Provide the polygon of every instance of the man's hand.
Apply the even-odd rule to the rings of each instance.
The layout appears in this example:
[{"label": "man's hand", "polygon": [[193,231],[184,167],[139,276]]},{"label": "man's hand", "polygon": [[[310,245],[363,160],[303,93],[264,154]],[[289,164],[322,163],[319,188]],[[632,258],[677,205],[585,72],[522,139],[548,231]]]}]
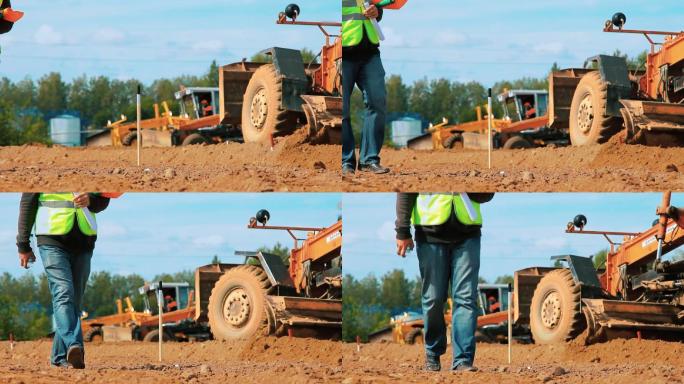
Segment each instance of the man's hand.
[{"label": "man's hand", "polygon": [[404,239],[402,240],[398,239],[396,240],[397,248],[397,255],[402,256],[400,257],[405,257],[407,251],[412,251],[414,248],[414,243],[412,238],[407,238],[409,239]]},{"label": "man's hand", "polygon": [[24,253],[19,253],[20,262],[20,266],[23,268],[28,269],[30,265],[28,264],[35,262],[36,259],[34,254],[32,250],[28,252]]},{"label": "man's hand", "polygon": [[77,209],[78,208],[84,208],[89,206],[90,204],[90,198],[88,193],[80,193],[75,196],[73,201]]},{"label": "man's hand", "polygon": [[365,9],[364,14],[364,16],[368,18],[373,19],[377,18],[379,16],[379,12],[378,8],[374,5],[371,5],[369,8]]}]

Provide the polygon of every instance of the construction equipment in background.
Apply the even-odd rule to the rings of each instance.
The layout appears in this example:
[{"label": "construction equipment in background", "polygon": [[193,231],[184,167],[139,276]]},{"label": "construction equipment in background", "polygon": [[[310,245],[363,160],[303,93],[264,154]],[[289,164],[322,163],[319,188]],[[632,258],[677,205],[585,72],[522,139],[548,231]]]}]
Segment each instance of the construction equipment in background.
[{"label": "construction equipment in background", "polygon": [[[543,90],[506,90],[497,97],[503,108],[504,116],[500,119],[494,118],[492,122],[493,135],[492,144],[494,148],[517,149],[555,145],[568,145],[568,137],[566,131],[549,128],[547,112],[548,92]],[[487,149],[489,144],[487,135],[488,123],[486,115],[483,119],[482,108],[477,105],[476,110],[477,120],[460,124],[449,124],[445,118],[442,123],[430,127],[425,135],[409,140],[407,144],[410,149],[448,149],[452,148]]]},{"label": "construction equipment in background", "polygon": [[[141,120],[142,142],[147,146],[169,146],[174,145],[174,138],[171,132],[182,132],[180,129],[189,119],[181,117],[175,117],[170,110],[167,101],[160,103],[163,110],[160,114],[159,104],[154,104],[154,118]],[[126,115],[121,115],[120,119],[114,122],[108,122],[106,130],[98,134],[90,136],[87,141],[87,146],[98,146],[111,145],[116,147],[125,146],[135,146],[137,141],[136,122],[128,122]],[[109,131],[110,141],[102,139]],[[155,132],[161,132],[170,133],[160,135],[152,134]]]},{"label": "construction equipment in background", "polygon": [[[671,193],[665,192],[656,213],[658,218],[650,228],[640,233],[586,230],[587,218],[583,215],[577,215],[567,226],[566,233],[575,234],[598,235],[605,237],[610,245],[605,264],[595,268],[591,257],[568,255],[551,258],[567,263],[567,268],[533,267],[518,271],[514,274],[514,318],[517,325],[529,325],[535,343],[545,344],[565,342],[576,338],[585,332],[587,342],[601,341],[617,337],[631,337],[681,340],[684,336],[684,260],[679,259],[663,260],[663,256],[684,244],[684,211],[670,205]],[[616,236],[623,237],[621,242],[612,239]]]},{"label": "construction equipment in background", "polygon": [[[248,228],[258,230],[283,230],[288,232],[295,242],[289,256],[289,266],[277,255],[261,252],[235,252],[246,257],[243,264],[213,264],[198,268],[195,273],[196,322],[208,322],[213,338],[222,340],[243,339],[259,334],[265,334],[341,338],[342,304],[342,262],[341,258],[342,230],[341,220],[326,228],[316,228],[266,225],[271,215],[265,210],[260,210],[250,221]],[[297,233],[306,233],[306,237],[300,238]]]},{"label": "construction equipment in background", "polygon": [[[174,95],[180,103],[180,117],[173,117],[166,105],[161,117],[155,109],[155,118],[141,121],[142,146],[162,146],[208,144],[230,141],[259,142],[273,144],[273,137],[288,135],[303,127],[307,130],[308,141],[314,143],[341,144],[342,101],[341,88],[342,48],[340,34],[331,34],[324,27],[341,27],[341,22],[302,21],[296,20],[302,10],[295,4],[290,4],[278,15],[277,24],[315,26],[325,35],[325,42],[320,52],[312,62],[305,63],[300,50],[274,47],[261,51],[259,55],[265,55],[271,59],[268,63],[242,61],[219,67],[219,88],[205,87],[183,87]],[[120,121],[110,124],[113,145],[130,145],[135,143],[135,123],[127,123],[123,116]],[[102,143],[95,135],[89,143]]]},{"label": "construction equipment in background", "polygon": [[[507,338],[507,326],[508,292],[510,287],[506,284],[478,284],[478,308],[480,312],[477,321],[476,338],[478,342],[505,342]],[[390,326],[368,336],[371,342],[387,338],[391,332],[391,341],[401,344],[424,344],[423,333],[424,324],[422,314],[414,312],[408,312],[392,317],[390,321]],[[514,327],[514,338],[518,340],[529,340],[529,329],[525,327]],[[452,302],[449,298],[447,311],[444,318],[447,325],[447,340],[451,339],[451,314]]]},{"label": "construction equipment in background", "polygon": [[274,137],[290,134],[305,124],[310,142],[341,144],[341,117],[342,113],[341,76],[342,49],[340,36],[329,33],[324,27],[342,27],[340,22],[317,22],[299,21],[300,8],[295,4],[290,4],[278,15],[277,24],[317,26],[325,37],[325,43],[317,57],[321,62],[305,63],[300,50],[275,47],[264,50],[258,54],[270,57],[270,63],[260,63],[243,61],[219,67],[218,95],[212,91],[211,105],[216,108],[212,115],[198,115],[196,102],[188,103],[193,96],[182,92],[176,95],[186,107],[183,114],[195,119],[185,128],[205,132],[237,132],[245,142],[257,142],[272,143]]},{"label": "construction equipment in background", "polygon": [[[86,311],[81,318],[81,327],[84,341],[98,343],[104,341],[104,336],[103,327],[111,327],[115,326],[130,329],[134,328],[141,321],[149,315],[143,312],[136,312],[129,296],[125,298],[116,300],[117,312],[116,314],[104,316],[89,319]],[[126,304],[126,309],[122,308],[124,300]]]},{"label": "construction equipment in background", "polygon": [[[125,297],[126,309],[122,309],[122,300],[117,298],[117,314],[99,317],[91,319],[84,318],[81,325],[85,341],[90,342],[129,341],[134,340],[150,342],[157,342],[160,333],[158,327],[159,317],[156,302],[156,295],[158,288],[158,283],[146,284],[138,289],[143,298],[144,308],[143,312],[136,312],[129,297]],[[198,341],[210,339],[211,335],[206,325],[195,322],[193,318],[195,313],[194,294],[188,282],[164,282],[162,289],[162,297],[164,298],[162,319],[164,340],[171,341]]]},{"label": "construction equipment in background", "polygon": [[[667,146],[682,145],[682,131],[684,127],[684,43],[684,32],[672,32],[623,29],[627,19],[623,13],[616,13],[611,20],[606,21],[603,32],[644,34],[650,45],[645,67],[630,72],[625,58],[600,54],[586,60],[584,68],[565,69],[551,74],[549,84],[550,94],[549,121],[551,128],[568,129],[572,145],[579,146],[605,142],[621,131],[627,143]],[[663,42],[656,42],[652,36],[664,36]]]}]

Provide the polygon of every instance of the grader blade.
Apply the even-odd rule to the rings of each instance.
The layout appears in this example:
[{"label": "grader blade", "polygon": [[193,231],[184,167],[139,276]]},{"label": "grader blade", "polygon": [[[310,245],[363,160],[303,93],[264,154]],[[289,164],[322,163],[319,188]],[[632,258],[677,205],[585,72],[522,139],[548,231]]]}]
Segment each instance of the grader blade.
[{"label": "grader blade", "polygon": [[302,107],[306,116],[309,130],[308,135],[311,142],[322,144],[341,144],[342,108],[342,97],[306,95],[302,95],[303,102]]},{"label": "grader blade", "polygon": [[269,333],[276,334],[286,331],[290,334],[294,334],[298,336],[307,336],[320,335],[334,333],[341,333],[342,321],[342,304],[341,300],[332,300],[305,298],[286,296],[267,296],[266,299],[268,303],[268,317]]},{"label": "grader blade", "polygon": [[623,117],[627,134],[627,142],[632,143],[661,146],[680,146],[684,140],[684,105],[679,104],[634,100],[620,100],[623,106],[621,113]]},{"label": "grader blade", "polygon": [[629,301],[594,299],[583,299],[582,301],[585,306],[584,311],[586,317],[590,340],[603,340],[621,337],[627,338],[632,337],[650,337],[678,339],[684,337],[684,325],[679,316],[681,309],[673,305],[656,303],[645,303]]},{"label": "grader blade", "polygon": [[172,147],[172,138],[170,130],[145,129],[141,129],[142,143],[142,147]]}]

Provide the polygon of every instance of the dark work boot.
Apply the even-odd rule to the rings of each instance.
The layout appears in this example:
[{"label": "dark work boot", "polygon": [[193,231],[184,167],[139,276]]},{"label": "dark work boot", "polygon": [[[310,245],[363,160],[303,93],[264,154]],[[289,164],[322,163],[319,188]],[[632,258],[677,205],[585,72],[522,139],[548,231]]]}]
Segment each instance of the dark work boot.
[{"label": "dark work boot", "polygon": [[425,370],[430,371],[440,371],[441,369],[441,365],[439,356],[434,356],[426,355],[426,359]]},{"label": "dark work boot", "polygon": [[66,360],[73,368],[78,369],[85,369],[84,356],[84,350],[82,346],[78,345],[72,345],[67,352]]}]

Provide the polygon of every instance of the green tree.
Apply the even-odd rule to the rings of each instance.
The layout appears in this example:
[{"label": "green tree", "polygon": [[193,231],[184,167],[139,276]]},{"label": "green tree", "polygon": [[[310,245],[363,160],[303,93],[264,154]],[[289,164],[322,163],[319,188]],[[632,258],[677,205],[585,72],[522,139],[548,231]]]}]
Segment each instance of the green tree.
[{"label": "green tree", "polygon": [[514,280],[513,276],[511,275],[501,275],[503,276],[499,276],[495,279],[494,284],[513,284]]},{"label": "green tree", "polygon": [[287,246],[283,245],[278,241],[276,244],[271,247],[263,246],[258,248],[257,251],[260,252],[272,254],[279,256],[285,265],[289,265],[290,251]]},{"label": "green tree", "polygon": [[604,268],[606,262],[608,251],[607,249],[604,249],[597,252],[593,255],[593,259],[594,267],[597,269]]},{"label": "green tree", "polygon": [[36,100],[36,106],[44,113],[54,112],[63,110],[66,108],[66,104],[68,89],[67,85],[63,82],[60,73],[52,72],[42,77],[38,82],[38,92]]}]

